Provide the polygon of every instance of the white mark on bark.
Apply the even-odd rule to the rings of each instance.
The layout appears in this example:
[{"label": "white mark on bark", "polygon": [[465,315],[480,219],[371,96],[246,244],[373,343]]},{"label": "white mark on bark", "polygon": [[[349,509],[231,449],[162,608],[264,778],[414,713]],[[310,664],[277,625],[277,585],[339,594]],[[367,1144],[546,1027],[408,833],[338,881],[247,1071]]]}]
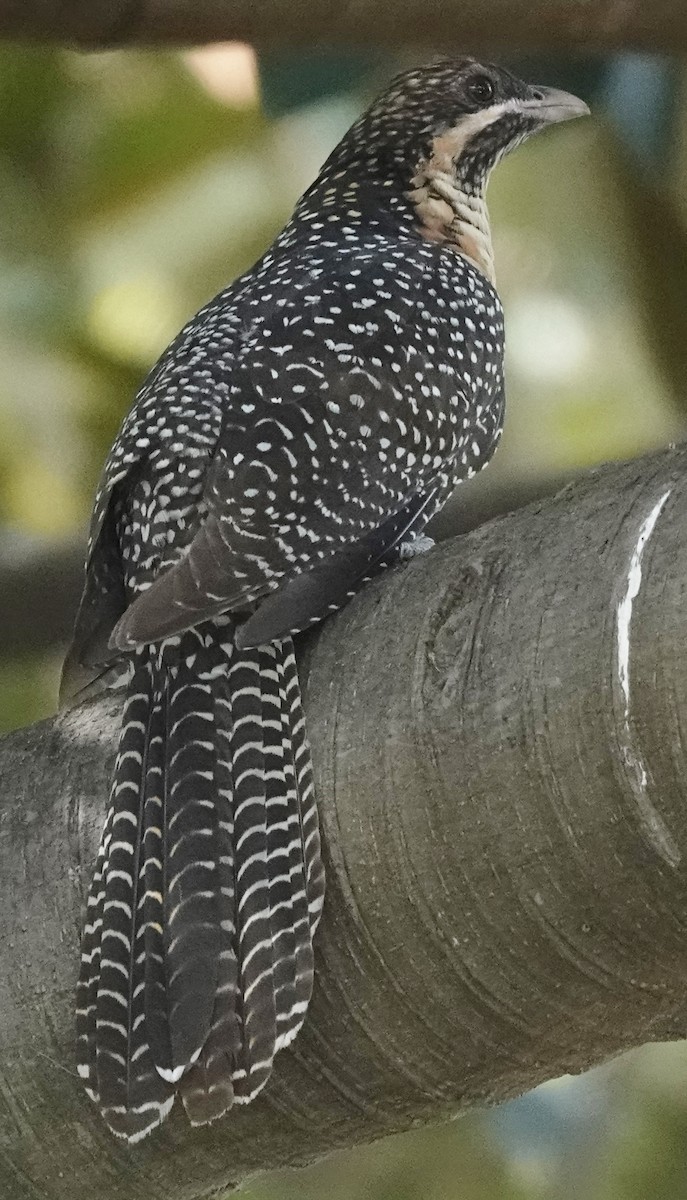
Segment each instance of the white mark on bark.
[{"label": "white mark on bark", "polygon": [[640,813],[641,820],[653,844],[664,859],[674,868],[680,861],[681,855],[663,820],[650,799],[647,788],[648,778],[646,767],[641,753],[634,744],[630,716],[630,641],[633,604],[639,593],[642,581],[642,560],[648,542],[652,535],[659,517],[671,493],[672,487],[660,497],[641,525],[631,557],[624,592],[618,604],[616,616],[617,648],[617,672],[622,701],[622,711],[619,733],[619,742],[622,762]]}]

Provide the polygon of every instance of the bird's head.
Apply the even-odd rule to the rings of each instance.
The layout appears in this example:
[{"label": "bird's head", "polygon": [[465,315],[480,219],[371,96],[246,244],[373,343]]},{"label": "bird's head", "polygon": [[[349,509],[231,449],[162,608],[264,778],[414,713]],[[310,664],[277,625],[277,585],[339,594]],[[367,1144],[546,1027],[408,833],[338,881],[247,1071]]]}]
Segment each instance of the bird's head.
[{"label": "bird's head", "polygon": [[438,62],[405,72],[394,79],[343,140],[337,156],[361,175],[372,169],[383,176],[387,185],[410,201],[417,230],[430,240],[448,242],[475,260],[486,275],[493,278],[493,264],[484,194],[490,171],[506,153],[546,126],[587,114],[590,110],[581,99],[557,89],[528,84],[501,67],[468,59]]},{"label": "bird's head", "polygon": [[560,90],[526,83],[503,68],[469,59],[443,61],[405,72],[394,79],[385,92],[372,105],[363,119],[366,140],[415,174],[421,161],[440,157],[447,171],[455,177],[466,191],[479,191],[483,188],[490,171],[503,156],[531,135],[546,126],[590,113],[588,106],[575,96]]}]

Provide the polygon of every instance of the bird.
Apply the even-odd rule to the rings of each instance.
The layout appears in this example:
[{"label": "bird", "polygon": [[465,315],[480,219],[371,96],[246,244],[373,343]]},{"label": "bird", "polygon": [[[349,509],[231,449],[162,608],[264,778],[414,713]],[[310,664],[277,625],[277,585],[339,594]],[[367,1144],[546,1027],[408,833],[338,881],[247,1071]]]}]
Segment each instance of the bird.
[{"label": "bird", "polygon": [[398,75],[345,134],[265,255],[190,319],[145,379],[105,463],[94,505],[82,596],[62,681],[62,701],[72,705],[103,689],[122,694],[118,748],[95,871],[86,903],[76,1004],[77,1066],[86,1090],[114,1134],[134,1144],[161,1123],[179,1098],[192,1125],[202,1125],[257,1096],[270,1076],[276,1052],[290,1044],[305,1020],[314,979],[313,940],[323,907],[324,881],[314,780],[292,638],[341,608],[370,577],[429,544],[423,530],[457,485],[485,465],[498,443],[504,420],[504,317],[497,292],[485,190],[491,170],[504,155],[542,128],[589,112],[584,102],[560,90],[527,84],[502,67],[463,58],[429,63]]}]

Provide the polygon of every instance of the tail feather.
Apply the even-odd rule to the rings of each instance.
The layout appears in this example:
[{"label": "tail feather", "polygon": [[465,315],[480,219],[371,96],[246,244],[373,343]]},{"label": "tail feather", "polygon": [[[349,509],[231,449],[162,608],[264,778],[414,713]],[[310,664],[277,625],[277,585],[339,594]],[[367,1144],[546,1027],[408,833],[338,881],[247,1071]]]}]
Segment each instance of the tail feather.
[{"label": "tail feather", "polygon": [[180,663],[169,686],[166,774],[167,803],[164,830],[164,911],[165,957],[167,984],[167,1013],[172,1051],[170,1079],[175,1082],[200,1053],[211,1027],[218,980],[221,898],[219,893],[218,854],[218,812],[214,775],[215,756],[214,707],[211,684],[203,678],[202,648],[192,664],[187,658]]},{"label": "tail feather", "polygon": [[194,1125],[217,1119],[235,1102],[249,1102],[268,1080],[276,1051],[290,1042],[303,1021],[313,982],[312,936],[322,907],[322,875],[309,755],[291,641],[239,652],[233,647],[231,628],[209,623],[155,648],[140,650],[126,703],[109,811],[88,904],[78,1002],[79,1072],[114,1132],[135,1141],[164,1119],[178,1091]]},{"label": "tail feather", "polygon": [[145,963],[144,928],[137,918],[141,911],[143,866],[142,859],[144,807],[140,797],[145,794],[150,765],[156,713],[150,670],[147,664],[134,673],[123,716],[122,731],[102,849],[102,875],[91,891],[95,911],[101,908],[100,955],[89,964],[85,956],[82,960],[82,982],[88,976],[88,992],[95,995],[95,1041],[88,1046],[88,1059],[80,1063],[81,1073],[88,1070],[89,1090],[115,1133],[134,1142],[160,1122],[173,1105],[173,1091],[155,1070],[149,1046],[144,1015],[144,983]]},{"label": "tail feather", "polygon": [[96,1014],[98,985],[100,973],[101,941],[105,888],[104,873],[111,835],[113,809],[110,805],[101,839],[94,874],[87,902],[82,941],[80,976],[77,984],[76,1023],[78,1072],[90,1097],[97,1103],[98,1097],[97,1074],[96,1068],[97,1032]]},{"label": "tail feather", "polygon": [[283,735],[282,710],[284,699],[279,668],[280,646],[269,646],[261,649],[261,678],[263,682],[263,726],[265,741],[267,794],[268,850],[270,869],[270,889],[271,931],[274,962],[274,983],[277,1019],[275,1050],[280,1048],[284,1013],[291,1013],[295,1000],[295,963],[297,951],[297,919],[294,907],[291,844],[299,829],[298,808],[288,787]]},{"label": "tail feather", "polygon": [[165,868],[164,834],[167,804],[166,769],[166,734],[169,718],[168,682],[160,672],[157,679],[151,669],[151,685],[154,689],[151,735],[148,751],[148,762],[143,799],[143,859],[144,889],[137,908],[137,936],[143,934],[145,954],[144,974],[145,988],[144,1002],[146,1030],[152,1057],[159,1072],[161,1066],[172,1069],[172,1050],[170,1032],[167,1016],[167,977],[165,955],[164,916]]},{"label": "tail feather", "polygon": [[[241,1029],[237,1009],[238,973],[236,923],[235,919],[233,780],[231,753],[231,702],[225,689],[217,688],[215,695],[216,759],[215,778],[218,809],[218,867],[221,898],[221,946],[218,967],[217,989],[211,1029],[198,1062],[183,1075],[179,1087],[187,1116],[192,1124],[201,1125],[221,1117],[234,1103],[234,1090],[231,1076],[233,1065],[241,1048]],[[222,648],[221,669],[224,678],[231,656],[231,647]]]},{"label": "tail feather", "polygon": [[292,1005],[280,1013],[279,1048],[291,1042],[302,1025],[313,986],[314,966],[307,894],[307,869],[303,853],[302,820],[299,801],[297,750],[294,740],[294,732],[298,717],[291,675],[291,663],[295,663],[291,642],[282,642],[279,647],[278,667],[281,701],[282,740],[287,800],[290,809],[298,814],[289,842],[289,883],[292,911],[291,921],[295,936],[294,979],[294,992]]},{"label": "tail feather", "polygon": [[275,1050],[276,1013],[270,916],[269,876],[270,866],[268,858],[265,759],[262,724],[262,693],[259,652],[235,655],[228,671],[232,710],[231,748],[233,773],[236,903],[243,1039],[241,1053],[233,1076],[235,1096],[246,1102],[254,1097],[269,1077]]},{"label": "tail feather", "polygon": [[325,878],[322,860],[318,813],[315,798],[311,753],[308,741],[295,656],[292,642],[283,642],[282,674],[285,699],[283,703],[289,718],[289,729],[287,741],[291,751],[296,777],[303,857],[306,873],[306,888],[311,935],[315,933],[322,913],[325,891]]},{"label": "tail feather", "polygon": [[134,1040],[142,1028],[144,959],[136,917],[141,897],[141,879],[144,806],[138,798],[145,789],[154,713],[154,703],[147,670],[134,676],[134,687],[128,698],[111,802],[113,807],[111,836],[104,868],[105,889],[100,968],[96,1010],[98,1091],[100,1103],[114,1110],[133,1107],[136,1099],[138,1076],[133,1055],[141,1045]]}]

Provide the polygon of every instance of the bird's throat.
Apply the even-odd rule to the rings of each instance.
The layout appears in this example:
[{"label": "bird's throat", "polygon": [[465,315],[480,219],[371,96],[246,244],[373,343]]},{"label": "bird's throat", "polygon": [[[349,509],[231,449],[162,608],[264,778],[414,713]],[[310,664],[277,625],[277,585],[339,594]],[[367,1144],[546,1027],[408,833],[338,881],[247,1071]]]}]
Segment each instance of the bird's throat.
[{"label": "bird's throat", "polygon": [[493,285],[495,281],[493,251],[489,218],[483,187],[474,190],[462,185],[454,165],[461,148],[456,143],[456,136],[454,131],[434,140],[431,156],[420,163],[412,181],[408,197],[416,212],[418,233],[429,240],[445,244],[471,261]]}]

